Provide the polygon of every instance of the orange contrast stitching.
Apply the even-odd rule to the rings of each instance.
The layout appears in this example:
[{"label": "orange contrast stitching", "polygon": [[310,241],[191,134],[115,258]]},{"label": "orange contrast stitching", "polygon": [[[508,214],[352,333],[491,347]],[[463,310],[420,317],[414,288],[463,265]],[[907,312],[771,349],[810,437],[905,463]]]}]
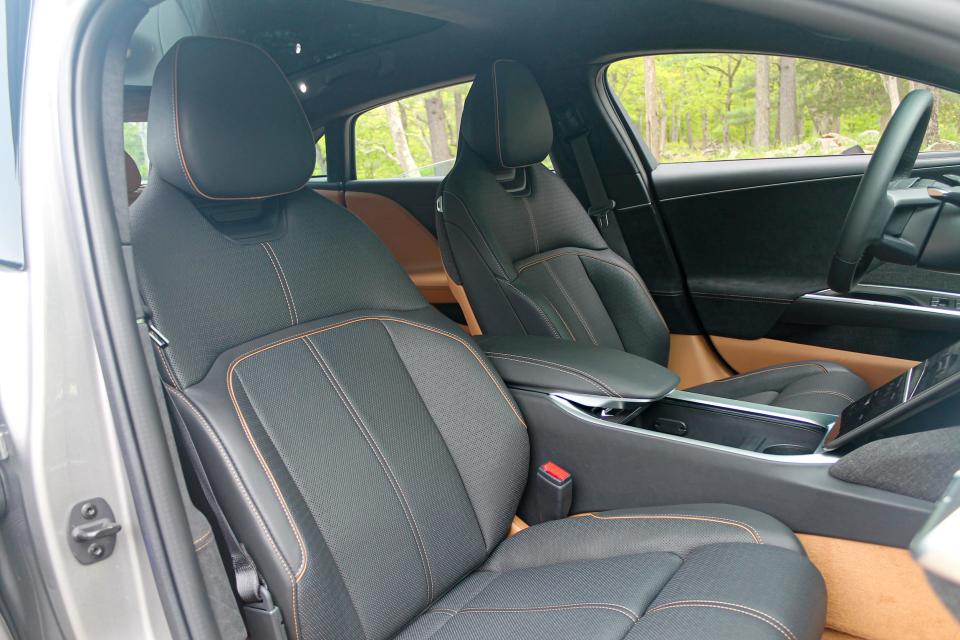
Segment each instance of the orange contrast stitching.
[{"label": "orange contrast stitching", "polygon": [[252,500],[236,469],[221,442],[206,419],[193,404],[191,400],[179,391],[167,385],[168,391],[181,398],[201,423],[227,467],[229,472],[252,514],[263,532],[268,542],[286,574],[291,585],[291,602],[293,613],[295,637],[299,639],[299,620],[297,606],[297,592],[294,577],[288,563],[279,550],[273,537]]},{"label": "orange contrast stitching", "polygon": [[521,425],[526,428],[526,423],[504,389],[502,384],[472,346],[460,337],[448,332],[416,322],[388,316],[365,316],[343,321],[301,333],[266,344],[240,356],[231,364],[228,373],[228,380],[233,369],[243,360],[267,350],[310,336],[364,321],[394,322],[425,330],[454,340],[462,345],[475,358],[518,420]]}]

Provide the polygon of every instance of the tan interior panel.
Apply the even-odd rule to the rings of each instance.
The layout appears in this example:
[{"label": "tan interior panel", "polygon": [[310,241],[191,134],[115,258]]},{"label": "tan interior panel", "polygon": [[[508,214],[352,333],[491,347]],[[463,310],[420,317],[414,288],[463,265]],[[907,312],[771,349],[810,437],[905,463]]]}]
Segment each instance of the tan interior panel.
[{"label": "tan interior panel", "polygon": [[428,302],[435,304],[446,304],[455,303],[459,305],[467,322],[465,329],[470,335],[480,335],[481,331],[463,288],[452,281],[445,270],[437,241],[417,219],[398,203],[381,195],[363,192],[317,189],[318,194],[337,204],[346,208],[366,223],[387,247],[406,271]]},{"label": "tan interior panel", "polygon": [[336,204],[340,206],[345,206],[345,203],[343,191],[336,189],[315,189],[315,192]]},{"label": "tan interior panel", "polygon": [[428,301],[435,304],[452,303],[456,301],[450,290],[437,241],[430,233],[411,213],[394,201],[381,195],[363,192],[347,191],[344,195],[345,207],[366,223],[380,238],[406,271]]},{"label": "tan interior panel", "polygon": [[668,367],[680,377],[679,389],[684,389],[729,377],[733,373],[717,356],[703,335],[692,335],[670,334],[670,351]]},{"label": "tan interior panel", "polygon": [[906,550],[835,538],[798,534],[799,538],[810,559],[825,577],[828,596],[827,627],[840,635],[825,634],[824,638],[846,638],[850,636],[867,640],[960,640],[960,626],[934,593],[921,569]]},{"label": "tan interior panel", "polygon": [[451,293],[460,307],[467,322],[467,333],[472,336],[481,335],[482,332],[468,299],[464,287],[453,282],[448,275],[448,285]]},{"label": "tan interior panel", "polygon": [[873,390],[918,364],[916,361],[801,344],[764,338],[753,340],[747,340],[715,336],[710,338],[717,350],[728,364],[739,372],[743,372],[774,365],[805,360],[828,360],[845,366],[862,377]]}]

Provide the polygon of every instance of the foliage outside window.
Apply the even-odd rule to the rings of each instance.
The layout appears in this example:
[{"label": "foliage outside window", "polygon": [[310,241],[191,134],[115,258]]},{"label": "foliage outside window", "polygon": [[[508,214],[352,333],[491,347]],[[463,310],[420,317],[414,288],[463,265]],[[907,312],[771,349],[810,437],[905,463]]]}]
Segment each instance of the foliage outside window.
[{"label": "foliage outside window", "polygon": [[439,176],[446,175],[454,162],[464,99],[472,83],[464,83],[423,93],[386,104],[361,114],[355,122],[355,152],[358,179]]},{"label": "foliage outside window", "polygon": [[127,154],[131,156],[139,169],[142,177],[146,180],[149,170],[149,159],[147,153],[147,122],[125,122],[123,125],[124,143],[124,148]]},{"label": "foliage outside window", "polygon": [[826,62],[777,56],[738,54],[672,54],[624,59],[609,66],[607,73],[608,83],[659,162],[669,162],[832,155],[873,152],[885,125],[903,97],[914,88],[927,88],[934,93],[935,107],[923,146],[924,151],[960,150],[960,96],[941,89],[869,71]]},{"label": "foliage outside window", "polygon": [[321,136],[316,143],[316,157],[315,166],[311,176],[314,178],[326,177],[328,172],[327,165],[327,156],[325,136]]}]

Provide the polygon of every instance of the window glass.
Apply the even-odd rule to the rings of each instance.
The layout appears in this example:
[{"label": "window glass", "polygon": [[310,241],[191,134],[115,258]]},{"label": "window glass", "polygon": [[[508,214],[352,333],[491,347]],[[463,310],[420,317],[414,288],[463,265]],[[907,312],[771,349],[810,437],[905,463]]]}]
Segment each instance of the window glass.
[{"label": "window glass", "polygon": [[146,181],[149,170],[149,159],[147,153],[147,122],[126,122],[123,124],[124,144],[124,149],[127,154],[131,156],[139,169],[144,181]]},{"label": "window glass", "polygon": [[819,61],[767,55],[698,53],[649,56],[621,60],[607,67],[607,81],[654,156],[661,162],[673,162],[872,153],[893,110],[908,92],[918,87],[934,91],[935,108],[922,150],[927,151],[960,150],[960,97],[955,93],[870,71]]},{"label": "window glass", "polygon": [[316,160],[314,169],[312,175],[313,178],[325,178],[327,175],[327,157],[325,136],[321,136],[316,143]]},{"label": "window glass", "polygon": [[446,175],[454,162],[463,104],[471,83],[464,83],[419,94],[386,104],[363,113],[356,119],[354,132],[357,179],[441,176]]}]

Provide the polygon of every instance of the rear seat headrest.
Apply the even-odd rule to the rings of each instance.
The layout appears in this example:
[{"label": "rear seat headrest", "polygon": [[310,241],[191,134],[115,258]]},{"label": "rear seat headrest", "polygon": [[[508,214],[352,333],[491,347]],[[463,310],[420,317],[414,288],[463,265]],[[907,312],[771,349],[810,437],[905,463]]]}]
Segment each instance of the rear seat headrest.
[{"label": "rear seat headrest", "polygon": [[465,102],[461,128],[462,137],[469,147],[484,158],[492,167],[517,168],[539,163],[548,155],[552,144],[553,132],[550,116],[543,94],[532,72],[521,64],[510,60],[498,60],[477,76]]},{"label": "rear seat headrest", "polygon": [[186,192],[211,200],[259,199],[294,191],[304,186],[311,174],[315,163],[315,151],[311,129],[298,98],[287,79],[275,62],[260,48],[240,41],[207,37],[186,37],[175,43],[157,66],[150,98],[148,147],[152,164],[160,178]]},{"label": "rear seat headrest", "polygon": [[132,201],[142,184],[142,175],[134,159],[129,154],[125,152],[125,167],[126,183],[128,198]]}]

